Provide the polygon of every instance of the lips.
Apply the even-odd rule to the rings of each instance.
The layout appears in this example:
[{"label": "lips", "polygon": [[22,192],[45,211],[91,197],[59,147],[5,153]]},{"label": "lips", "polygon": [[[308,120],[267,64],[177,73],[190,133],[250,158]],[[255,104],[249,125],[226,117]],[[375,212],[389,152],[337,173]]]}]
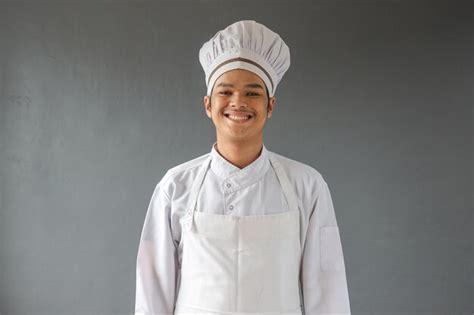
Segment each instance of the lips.
[{"label": "lips", "polygon": [[245,112],[231,112],[229,113],[224,113],[224,116],[230,120],[241,123],[241,122],[245,122],[251,119],[253,116],[252,114]]}]

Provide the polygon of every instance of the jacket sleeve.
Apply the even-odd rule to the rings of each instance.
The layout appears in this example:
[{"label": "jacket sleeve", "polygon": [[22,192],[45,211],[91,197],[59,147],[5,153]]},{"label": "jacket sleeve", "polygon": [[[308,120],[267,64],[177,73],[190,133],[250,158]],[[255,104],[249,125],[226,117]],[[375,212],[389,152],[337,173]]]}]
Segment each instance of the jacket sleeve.
[{"label": "jacket sleeve", "polygon": [[174,308],[177,268],[177,261],[176,248],[173,241],[170,222],[171,203],[163,188],[163,179],[157,184],[148,207],[140,239],[138,253],[136,263],[136,282],[135,315],[169,315],[173,313]]},{"label": "jacket sleeve", "polygon": [[303,253],[301,272],[301,282],[303,295],[304,315],[343,315],[350,314],[350,305],[345,270],[345,266],[338,226],[330,193],[327,185],[325,182],[319,187],[317,195],[309,221]]}]

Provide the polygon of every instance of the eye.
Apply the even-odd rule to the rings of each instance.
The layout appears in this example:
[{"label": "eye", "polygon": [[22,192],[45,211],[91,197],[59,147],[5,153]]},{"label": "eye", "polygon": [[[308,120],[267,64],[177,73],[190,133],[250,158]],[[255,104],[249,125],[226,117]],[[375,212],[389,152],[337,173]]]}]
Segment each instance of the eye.
[{"label": "eye", "polygon": [[248,94],[253,96],[257,96],[260,94],[255,92],[254,92],[249,92]]},{"label": "eye", "polygon": [[217,94],[222,95],[228,95],[232,93],[229,91],[222,91]]}]

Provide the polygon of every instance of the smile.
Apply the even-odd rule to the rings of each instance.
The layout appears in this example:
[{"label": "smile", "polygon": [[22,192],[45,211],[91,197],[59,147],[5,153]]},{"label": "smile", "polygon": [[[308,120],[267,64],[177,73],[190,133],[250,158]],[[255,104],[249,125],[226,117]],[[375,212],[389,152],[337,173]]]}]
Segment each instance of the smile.
[{"label": "smile", "polygon": [[251,119],[252,117],[252,115],[239,115],[225,114],[225,117],[233,121],[238,122],[245,122]]}]

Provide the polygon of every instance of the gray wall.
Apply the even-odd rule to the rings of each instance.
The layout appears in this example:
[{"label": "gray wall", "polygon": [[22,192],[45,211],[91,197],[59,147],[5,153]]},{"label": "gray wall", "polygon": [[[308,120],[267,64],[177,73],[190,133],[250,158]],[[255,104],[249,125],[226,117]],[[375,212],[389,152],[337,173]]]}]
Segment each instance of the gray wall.
[{"label": "gray wall", "polygon": [[216,136],[211,122],[205,115],[201,99],[205,92],[204,75],[198,60],[198,50],[216,31],[239,19],[256,19],[278,32],[291,48],[292,65],[277,90],[275,113],[265,130],[265,144],[269,149],[317,168],[330,186],[341,231],[353,314],[470,314],[474,312],[473,275],[473,111],[473,14],[472,2],[356,1],[289,1],[91,1],[71,1],[0,2],[0,314],[129,314],[133,312],[135,281],[135,262],[141,228],[153,189],[168,168],[210,151]]}]

